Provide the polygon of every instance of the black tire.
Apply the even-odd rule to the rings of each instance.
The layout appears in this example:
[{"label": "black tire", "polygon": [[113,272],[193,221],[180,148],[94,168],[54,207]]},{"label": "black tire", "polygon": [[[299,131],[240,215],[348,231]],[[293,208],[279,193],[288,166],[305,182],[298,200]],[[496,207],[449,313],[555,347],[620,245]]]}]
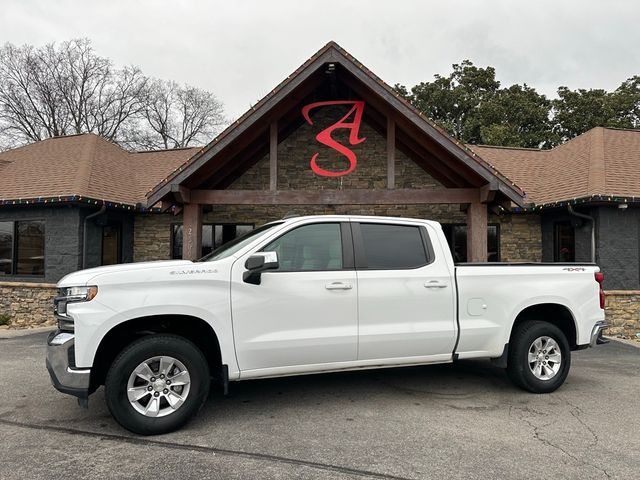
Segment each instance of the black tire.
[{"label": "black tire", "polygon": [[[179,429],[195,415],[207,399],[210,386],[210,378],[207,360],[195,344],[180,336],[165,334],[158,334],[144,337],[132,343],[122,350],[110,367],[105,382],[105,395],[107,405],[112,415],[119,424],[131,432],[143,435],[154,435],[166,433]],[[162,417],[149,417],[137,411],[128,399],[127,388],[130,375],[141,363],[155,356],[170,356],[180,361],[187,369],[190,379],[189,391],[183,403],[174,411]]]},{"label": "black tire", "polygon": [[[570,370],[571,356],[570,346],[563,332],[556,326],[550,323],[542,321],[526,321],[516,326],[510,340],[508,357],[507,372],[511,380],[518,386],[532,393],[550,393],[559,388],[564,382]],[[554,340],[560,348],[561,357],[560,368],[552,378],[544,380],[536,377],[529,366],[528,359],[529,349],[535,340],[541,337],[549,337]]]}]

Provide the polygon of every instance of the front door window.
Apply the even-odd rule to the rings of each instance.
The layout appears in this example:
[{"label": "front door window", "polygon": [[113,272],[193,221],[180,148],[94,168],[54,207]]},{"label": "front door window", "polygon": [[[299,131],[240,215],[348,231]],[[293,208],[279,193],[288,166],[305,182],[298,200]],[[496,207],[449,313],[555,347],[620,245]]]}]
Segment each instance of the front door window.
[{"label": "front door window", "polygon": [[342,245],[340,223],[325,223],[308,225],[297,228],[280,237],[263,249],[265,251],[273,251],[278,254],[279,266],[279,271],[306,271],[339,270],[343,268]]}]

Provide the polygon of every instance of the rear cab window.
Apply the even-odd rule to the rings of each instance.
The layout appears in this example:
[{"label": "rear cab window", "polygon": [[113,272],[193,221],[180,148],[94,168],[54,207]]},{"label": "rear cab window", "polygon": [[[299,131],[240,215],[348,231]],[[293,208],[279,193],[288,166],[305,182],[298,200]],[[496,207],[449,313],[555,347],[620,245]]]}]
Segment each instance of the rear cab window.
[{"label": "rear cab window", "polygon": [[354,222],[352,225],[354,234],[356,268],[363,270],[398,270],[419,268],[432,262],[434,257],[433,252],[426,229],[422,226],[385,223],[374,223]]}]

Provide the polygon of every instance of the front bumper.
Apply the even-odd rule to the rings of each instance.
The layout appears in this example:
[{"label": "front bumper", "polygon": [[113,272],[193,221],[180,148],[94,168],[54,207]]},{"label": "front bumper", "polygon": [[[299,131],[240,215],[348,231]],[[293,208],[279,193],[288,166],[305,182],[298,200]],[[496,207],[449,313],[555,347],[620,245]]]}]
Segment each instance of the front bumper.
[{"label": "front bumper", "polygon": [[46,366],[51,378],[54,387],[61,392],[75,396],[81,399],[87,399],[90,392],[90,369],[77,369],[73,358],[74,352],[75,334],[58,330],[51,333],[47,340],[47,345]]},{"label": "front bumper", "polygon": [[603,332],[608,326],[605,321],[598,321],[594,326],[591,333],[589,346],[592,347],[596,346],[601,338]]}]

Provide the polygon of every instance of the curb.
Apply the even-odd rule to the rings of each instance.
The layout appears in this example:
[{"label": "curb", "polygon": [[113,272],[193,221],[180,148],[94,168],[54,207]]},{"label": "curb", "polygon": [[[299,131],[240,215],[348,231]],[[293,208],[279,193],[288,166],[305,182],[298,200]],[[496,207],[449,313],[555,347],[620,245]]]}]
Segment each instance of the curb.
[{"label": "curb", "polygon": [[45,327],[31,328],[26,329],[4,330],[0,330],[0,339],[6,339],[20,337],[29,335],[34,334],[46,332],[55,330],[58,327],[54,326],[49,326]]},{"label": "curb", "polygon": [[638,341],[630,340],[616,337],[608,336],[605,335],[604,338],[622,343],[628,345],[632,346],[636,348],[640,348],[640,342]]}]

